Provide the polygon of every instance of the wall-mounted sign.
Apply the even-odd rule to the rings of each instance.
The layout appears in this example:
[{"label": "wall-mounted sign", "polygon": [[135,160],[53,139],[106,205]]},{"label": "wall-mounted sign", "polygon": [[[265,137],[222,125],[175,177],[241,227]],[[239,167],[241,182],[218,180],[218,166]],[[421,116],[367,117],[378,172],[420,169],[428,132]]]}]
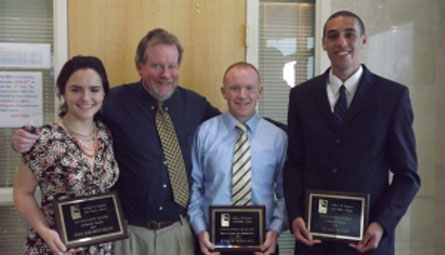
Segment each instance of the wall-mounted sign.
[{"label": "wall-mounted sign", "polygon": [[51,64],[50,44],[19,43],[0,43],[0,67],[15,68],[26,68],[45,69],[50,68]]},{"label": "wall-mounted sign", "polygon": [[43,123],[42,76],[42,72],[0,72],[0,127],[19,127],[28,124],[36,126],[41,126]]}]

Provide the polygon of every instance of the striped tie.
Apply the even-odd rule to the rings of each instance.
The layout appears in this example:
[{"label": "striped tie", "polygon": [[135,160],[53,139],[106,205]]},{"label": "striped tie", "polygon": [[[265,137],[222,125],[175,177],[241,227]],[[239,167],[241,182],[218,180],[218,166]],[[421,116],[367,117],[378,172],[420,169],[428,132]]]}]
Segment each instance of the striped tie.
[{"label": "striped tie", "polygon": [[341,126],[346,115],[347,110],[347,106],[346,95],[345,90],[346,90],[344,85],[342,85],[339,90],[339,97],[334,107],[334,114],[333,112],[337,125],[340,126]]},{"label": "striped tie", "polygon": [[245,124],[240,123],[236,126],[239,129],[240,133],[235,146],[232,169],[232,205],[247,205],[251,203],[251,157],[250,144],[246,133],[247,129]]},{"label": "striped tie", "polygon": [[170,183],[173,191],[174,201],[185,208],[189,198],[188,183],[183,156],[179,144],[172,121],[167,111],[164,110],[160,102],[155,116],[157,129],[162,145],[164,156],[166,160]]}]

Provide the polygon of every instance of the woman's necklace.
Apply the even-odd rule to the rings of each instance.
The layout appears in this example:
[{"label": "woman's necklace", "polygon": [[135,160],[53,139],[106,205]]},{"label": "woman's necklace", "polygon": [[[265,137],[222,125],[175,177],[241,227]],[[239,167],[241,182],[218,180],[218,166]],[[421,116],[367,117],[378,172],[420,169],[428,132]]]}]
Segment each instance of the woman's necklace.
[{"label": "woman's necklace", "polygon": [[73,137],[73,138],[77,145],[79,146],[83,153],[89,157],[93,158],[97,155],[98,147],[98,138],[96,135],[94,138],[94,142],[92,148],[91,146],[89,147],[85,145],[74,136]]},{"label": "woman's necklace", "polygon": [[92,141],[96,134],[96,126],[94,125],[92,130],[91,133],[90,133],[86,135],[81,134],[74,131],[68,126],[66,121],[62,119],[64,124],[72,135],[83,141]]},{"label": "woman's necklace", "polygon": [[[71,129],[67,122],[64,118],[62,118],[62,122],[73,138],[74,141],[85,155],[89,157],[93,158],[97,155],[98,147],[98,137],[96,133],[96,126],[94,126],[93,130],[90,134],[86,135],[81,134],[76,132]],[[90,141],[91,141],[94,140],[92,146]],[[89,146],[87,145],[85,144],[89,144]]]}]

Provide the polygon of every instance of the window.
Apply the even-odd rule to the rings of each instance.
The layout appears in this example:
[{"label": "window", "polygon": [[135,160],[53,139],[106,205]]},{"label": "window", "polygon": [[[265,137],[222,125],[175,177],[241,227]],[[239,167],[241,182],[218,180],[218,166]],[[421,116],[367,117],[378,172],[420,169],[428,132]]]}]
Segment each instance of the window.
[{"label": "window", "polygon": [[[53,0],[0,0],[0,42],[5,43],[43,43],[51,45],[51,52],[53,52]],[[11,148],[11,137],[16,128],[4,128],[0,127],[0,232],[0,245],[1,249],[0,254],[21,254],[23,251],[23,245],[27,231],[27,225],[19,216],[12,202],[12,189],[14,182],[16,171],[21,162],[21,154],[14,152]],[[52,122],[54,119],[55,106],[54,87],[54,69],[0,68],[0,71],[30,71],[42,73],[43,117],[43,123]]]},{"label": "window", "polygon": [[258,107],[258,112],[262,115],[284,123],[287,123],[287,112],[289,92],[292,87],[313,77],[314,75],[314,51],[315,1],[301,1],[293,0],[272,1],[260,0],[259,23],[259,61],[258,65],[264,87],[264,91]]}]

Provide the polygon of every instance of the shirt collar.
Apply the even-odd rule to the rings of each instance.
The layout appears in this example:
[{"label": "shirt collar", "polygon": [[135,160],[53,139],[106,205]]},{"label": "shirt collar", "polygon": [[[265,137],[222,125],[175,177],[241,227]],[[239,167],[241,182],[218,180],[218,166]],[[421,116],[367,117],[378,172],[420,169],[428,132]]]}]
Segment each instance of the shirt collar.
[{"label": "shirt collar", "polygon": [[329,72],[329,79],[328,83],[334,95],[336,95],[340,89],[341,85],[345,85],[346,90],[348,94],[353,95],[354,95],[357,89],[363,72],[363,68],[361,64],[359,68],[350,78],[348,78],[345,82],[341,81],[341,79],[334,75],[331,68]]},{"label": "shirt collar", "polygon": [[[223,116],[225,124],[229,130],[234,129],[235,129],[237,124],[240,123],[237,119],[235,119],[229,112],[225,112]],[[253,135],[255,131],[257,126],[260,119],[260,117],[255,112],[255,115],[250,118],[247,122],[244,122],[244,123],[247,127],[248,132],[252,133]]]}]

